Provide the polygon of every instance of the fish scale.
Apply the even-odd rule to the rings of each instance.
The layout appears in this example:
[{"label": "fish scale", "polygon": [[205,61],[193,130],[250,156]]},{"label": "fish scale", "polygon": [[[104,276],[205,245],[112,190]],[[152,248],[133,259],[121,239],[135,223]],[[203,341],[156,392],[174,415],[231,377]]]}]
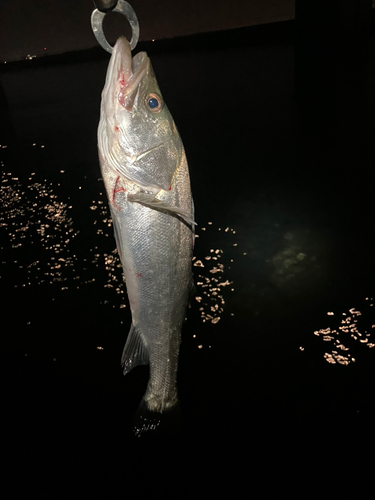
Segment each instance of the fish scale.
[{"label": "fish scale", "polygon": [[[133,325],[147,347],[150,365],[150,380],[145,399],[149,403],[148,407],[154,411],[162,411],[176,402],[175,384],[177,369],[177,360],[180,341],[180,334],[186,306],[191,278],[191,268],[192,246],[191,229],[176,217],[141,205],[128,203],[127,208],[124,202],[116,217],[123,228],[120,246],[126,254],[131,254],[131,267],[125,263],[124,271],[133,319]],[[182,188],[188,179],[186,160],[181,167],[181,172],[173,190],[164,196],[164,201],[191,210],[190,192]]]}]

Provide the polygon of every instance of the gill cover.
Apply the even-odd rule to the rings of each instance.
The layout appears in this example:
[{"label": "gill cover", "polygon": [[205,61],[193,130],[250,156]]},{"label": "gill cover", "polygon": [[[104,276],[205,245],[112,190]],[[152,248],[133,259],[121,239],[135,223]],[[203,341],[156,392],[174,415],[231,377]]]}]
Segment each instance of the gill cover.
[{"label": "gill cover", "polygon": [[181,161],[182,151],[182,143],[172,117],[164,102],[148,57],[145,52],[140,52],[132,59],[130,45],[124,37],[120,37],[116,42],[107,71],[106,81],[102,94],[100,121],[98,131],[98,144],[101,155],[118,173],[147,190],[169,190],[173,180],[173,176]]}]

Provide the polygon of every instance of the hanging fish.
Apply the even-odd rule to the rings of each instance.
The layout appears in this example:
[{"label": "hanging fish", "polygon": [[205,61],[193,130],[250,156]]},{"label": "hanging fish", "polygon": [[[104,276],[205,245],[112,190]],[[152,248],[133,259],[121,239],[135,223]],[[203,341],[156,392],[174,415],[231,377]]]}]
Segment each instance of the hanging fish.
[{"label": "hanging fish", "polygon": [[113,50],[102,95],[100,119],[98,130],[98,145],[101,170],[107,193],[118,251],[123,267],[132,317],[131,327],[122,356],[122,363],[125,375],[135,366],[149,363],[150,373],[148,385],[140,406],[136,433],[140,434],[158,423],[160,415],[176,406],[178,399],[176,382],[181,331],[192,283],[192,257],[194,234],[194,218],[188,166],[183,145],[172,117],[163,99],[146,52],[141,52],[132,58],[130,45],[124,37],[119,37]]}]

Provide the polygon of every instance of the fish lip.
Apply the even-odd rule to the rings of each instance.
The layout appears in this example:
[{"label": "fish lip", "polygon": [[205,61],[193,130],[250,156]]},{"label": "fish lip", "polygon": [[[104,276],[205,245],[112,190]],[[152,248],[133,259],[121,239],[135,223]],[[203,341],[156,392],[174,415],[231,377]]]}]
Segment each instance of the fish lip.
[{"label": "fish lip", "polygon": [[113,49],[111,70],[109,77],[109,86],[114,91],[113,96],[117,94],[119,102],[123,105],[124,101],[130,99],[134,101],[135,96],[142,78],[149,67],[150,61],[146,52],[140,52],[132,57],[130,44],[124,36],[118,38]]},{"label": "fish lip", "polygon": [[119,64],[123,66],[123,69],[130,70],[133,76],[136,76],[142,68],[140,68],[141,64],[144,61],[148,63],[149,59],[146,52],[141,52],[137,53],[134,57],[132,57],[130,45],[128,41],[124,36],[120,36],[117,40],[113,49],[112,57],[115,61],[115,66],[118,69]]}]

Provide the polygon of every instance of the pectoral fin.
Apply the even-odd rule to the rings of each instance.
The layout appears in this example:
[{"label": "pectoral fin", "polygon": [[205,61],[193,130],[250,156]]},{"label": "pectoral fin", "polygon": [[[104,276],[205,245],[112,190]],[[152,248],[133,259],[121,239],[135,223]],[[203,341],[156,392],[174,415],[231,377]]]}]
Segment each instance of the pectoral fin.
[{"label": "pectoral fin", "polygon": [[128,194],[127,200],[131,202],[136,202],[149,207],[156,210],[165,211],[179,216],[187,222],[188,224],[195,225],[192,214],[178,207],[173,206],[166,203],[158,199],[153,195],[145,193],[140,192],[133,194]]}]

